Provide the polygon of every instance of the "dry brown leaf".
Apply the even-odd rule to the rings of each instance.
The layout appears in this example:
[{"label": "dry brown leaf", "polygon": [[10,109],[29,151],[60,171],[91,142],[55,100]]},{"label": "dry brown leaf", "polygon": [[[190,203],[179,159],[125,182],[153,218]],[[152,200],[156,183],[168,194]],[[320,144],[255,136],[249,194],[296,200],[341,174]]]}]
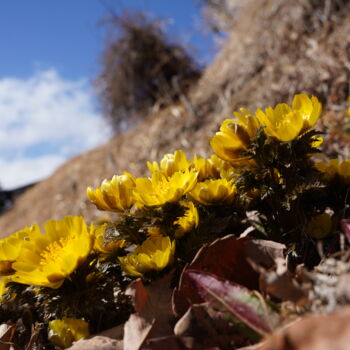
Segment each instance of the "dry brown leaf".
[{"label": "dry brown leaf", "polygon": [[170,288],[171,274],[154,282],[150,286],[145,286],[140,279],[133,281],[127,289],[126,294],[131,295],[134,302],[135,313],[131,315],[124,328],[124,349],[136,350],[141,348],[147,339],[165,337],[173,335],[173,327],[175,322],[171,307],[171,301],[172,289]]},{"label": "dry brown leaf", "polygon": [[151,321],[147,320],[138,314],[132,314],[129,318],[124,327],[124,350],[133,350],[140,349],[149,335],[154,325],[155,319]]},{"label": "dry brown leaf", "polygon": [[288,272],[286,261],[285,259],[280,258],[276,260],[276,265],[269,269],[266,269],[262,267],[256,266],[256,268],[260,273],[260,290],[270,295],[283,301],[290,301],[296,303],[301,303],[306,296],[304,291],[301,286],[298,282],[296,276],[289,271]]},{"label": "dry brown leaf", "polygon": [[227,320],[221,313],[209,308],[207,304],[201,304],[197,305],[192,305],[177,323],[174,329],[175,333],[182,342],[188,349],[197,350],[218,346],[222,349],[232,349],[233,344],[242,344],[243,338],[236,334],[234,329]]},{"label": "dry brown leaf", "polygon": [[308,316],[294,323],[289,327],[276,332],[272,336],[268,337],[264,343],[257,350],[338,350],[348,350],[350,342],[350,305],[328,315],[316,315]]},{"label": "dry brown leaf", "polygon": [[245,254],[247,259],[257,264],[266,268],[270,268],[276,264],[276,260],[284,257],[283,251],[287,247],[283,244],[276,242],[267,240],[255,239],[248,239],[245,243],[244,250],[245,248]]},{"label": "dry brown leaf", "polygon": [[76,350],[94,350],[98,349],[105,350],[124,350],[123,344],[124,324],[121,325],[117,326],[104,331],[94,336],[92,336],[86,339],[82,339],[74,343],[69,349]]},{"label": "dry brown leaf", "polygon": [[123,343],[120,339],[119,341],[108,337],[100,336],[96,336],[89,339],[83,339],[76,342],[68,349],[71,350],[123,350]]},{"label": "dry brown leaf", "polygon": [[146,344],[141,348],[144,350],[187,350],[187,349],[179,340],[176,336],[172,335],[170,336],[155,338],[148,339]]},{"label": "dry brown leaf", "polygon": [[124,335],[124,324],[121,324],[121,325],[111,328],[99,333],[98,336],[102,336],[111,338],[112,339],[117,339],[122,340]]},{"label": "dry brown leaf", "polygon": [[9,325],[5,323],[0,325],[0,350],[9,350],[11,347],[11,341],[13,337],[15,328],[15,325]]}]

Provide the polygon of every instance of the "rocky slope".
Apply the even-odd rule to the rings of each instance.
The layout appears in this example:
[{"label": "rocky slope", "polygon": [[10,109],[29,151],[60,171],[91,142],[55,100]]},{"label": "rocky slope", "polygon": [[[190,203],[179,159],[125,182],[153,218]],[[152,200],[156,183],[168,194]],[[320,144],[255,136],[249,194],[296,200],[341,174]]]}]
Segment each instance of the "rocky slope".
[{"label": "rocky slope", "polygon": [[146,174],[146,160],[160,160],[162,155],[180,148],[185,150],[190,158],[195,152],[204,155],[209,153],[209,138],[223,119],[230,116],[232,111],[242,106],[252,110],[282,101],[290,101],[295,93],[304,92],[317,95],[326,105],[320,128],[328,128],[325,146],[329,155],[340,151],[342,156],[349,157],[350,139],[343,130],[347,123],[345,115],[346,99],[350,92],[350,1],[302,0],[297,2],[285,0],[248,0],[242,5],[237,5],[237,14],[232,32],[213,64],[207,68],[198,84],[192,87],[189,97],[182,96],[179,103],[162,110],[156,110],[143,122],[98,148],[69,160],[49,178],[30,189],[18,199],[13,209],[0,218],[0,235],[4,236],[35,222],[42,223],[50,219],[59,219],[66,215],[84,215],[88,221],[103,216],[85,199],[86,186],[98,186],[103,179],[126,170],[137,176]]}]

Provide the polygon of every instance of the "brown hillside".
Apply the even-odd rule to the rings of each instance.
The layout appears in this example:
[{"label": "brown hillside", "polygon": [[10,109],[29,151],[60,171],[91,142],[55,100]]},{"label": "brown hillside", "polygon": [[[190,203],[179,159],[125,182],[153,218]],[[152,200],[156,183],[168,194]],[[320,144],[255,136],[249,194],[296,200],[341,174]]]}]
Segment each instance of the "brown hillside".
[{"label": "brown hillside", "polygon": [[182,96],[180,103],[155,112],[144,122],[98,148],[72,159],[56,171],[54,175],[27,191],[16,203],[12,210],[0,218],[0,233],[4,236],[35,222],[41,223],[52,218],[57,219],[69,214],[83,215],[90,221],[102,215],[85,198],[86,186],[97,186],[103,179],[126,170],[138,176],[146,172],[146,160],[159,160],[163,154],[182,148],[191,156],[195,153],[208,154],[210,136],[225,117],[229,117],[234,109],[244,106],[252,110],[282,101],[290,101],[294,93],[305,92],[317,95],[327,106],[322,120],[329,133],[326,146],[329,154],[339,148],[343,157],[350,157],[348,136],[341,131],[345,123],[345,99],[349,95],[350,69],[350,1],[306,0],[291,1],[285,0],[247,0],[237,11],[236,19],[230,36],[214,63],[208,67],[197,85],[193,87],[189,98]]}]

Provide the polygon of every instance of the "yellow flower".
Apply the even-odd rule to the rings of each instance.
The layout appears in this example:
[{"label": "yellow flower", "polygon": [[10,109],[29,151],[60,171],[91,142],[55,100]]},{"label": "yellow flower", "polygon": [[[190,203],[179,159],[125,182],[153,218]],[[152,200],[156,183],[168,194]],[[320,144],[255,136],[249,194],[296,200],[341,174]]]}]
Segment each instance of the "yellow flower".
[{"label": "yellow flower", "polygon": [[203,182],[199,182],[192,191],[188,194],[189,198],[194,200],[204,205],[208,205],[227,204],[232,202],[234,198],[236,188],[232,180],[222,179],[215,179],[211,180],[207,180]]},{"label": "yellow flower", "polygon": [[94,190],[90,187],[87,188],[87,196],[90,201],[96,205],[98,209],[102,210],[113,211],[124,211],[130,208],[135,204],[135,200],[133,196],[133,190],[135,186],[135,178],[130,174],[126,172],[119,176],[115,176],[110,180],[104,180],[101,185],[101,186]]},{"label": "yellow flower", "polygon": [[40,230],[38,225],[33,225],[31,228],[27,227],[22,230],[17,232],[6,238],[0,240],[0,275],[3,276],[10,275],[15,272],[12,267],[13,264],[17,259],[20,254],[21,249],[23,244],[28,238],[31,232],[38,231]]},{"label": "yellow flower", "polygon": [[322,106],[316,97],[312,96],[311,99],[305,94],[299,94],[294,96],[293,102],[291,107],[286,103],[279,104],[274,108],[270,107],[266,108],[264,113],[261,109],[256,110],[256,115],[261,125],[265,126],[264,130],[267,135],[276,138],[281,141],[291,141],[309,129],[315,124],[321,113]]},{"label": "yellow flower", "polygon": [[91,251],[92,245],[92,227],[88,227],[82,217],[77,217],[69,216],[60,221],[51,220],[45,223],[45,234],[41,233],[38,228],[31,232],[28,239],[23,242],[20,254],[12,265],[12,267],[16,272],[10,278],[15,282],[24,284],[57,288],[61,286],[65,278],[75,271],[79,264],[83,262]]},{"label": "yellow flower", "polygon": [[327,163],[323,162],[319,162],[315,163],[315,165],[316,169],[323,173],[324,173],[324,178],[329,181],[333,179],[334,177],[339,176],[346,184],[350,183],[350,159],[341,162],[337,159],[332,159]]},{"label": "yellow flower", "polygon": [[332,219],[330,215],[326,213],[322,213],[324,214],[317,215],[311,218],[306,228],[306,233],[311,237],[318,239],[322,239],[328,236],[332,231],[333,223],[332,224]]},{"label": "yellow flower", "polygon": [[[212,159],[201,158],[203,157],[197,157],[197,155],[195,155],[191,165],[198,173],[198,180],[201,181],[208,178],[217,178],[221,175],[219,170],[211,160]],[[220,159],[223,163],[224,161]]]},{"label": "yellow flower", "polygon": [[221,124],[220,131],[215,134],[210,143],[213,150],[221,159],[232,162],[238,161],[242,159],[242,154],[247,148],[251,144],[251,140],[255,137],[257,130],[260,127],[258,119],[244,109],[240,109],[242,113],[235,112],[234,114],[238,120],[227,119]]},{"label": "yellow flower", "polygon": [[161,232],[161,228],[157,226],[153,226],[153,227],[148,228],[147,232],[148,236],[153,237],[158,237],[162,235]]},{"label": "yellow flower", "polygon": [[73,342],[78,340],[89,336],[89,326],[87,322],[81,319],[67,318],[57,319],[49,322],[49,332],[48,337],[50,342],[55,346],[65,349],[71,346]]},{"label": "yellow flower", "polygon": [[136,187],[134,195],[137,200],[137,205],[154,206],[160,206],[168,202],[177,202],[183,195],[192,190],[197,181],[197,172],[193,170],[183,170],[175,173],[169,178],[160,171],[153,171],[151,179],[147,178],[140,178],[136,179]]},{"label": "yellow flower", "polygon": [[126,241],[121,239],[116,241],[114,241],[106,242],[104,236],[107,225],[105,224],[95,229],[94,234],[94,247],[93,245],[94,250],[103,254],[103,255],[107,255],[115,252],[124,247]]},{"label": "yellow flower", "polygon": [[177,150],[172,154],[166,154],[161,161],[160,165],[156,162],[150,163],[152,162],[147,162],[147,166],[152,175],[153,172],[161,172],[168,177],[170,177],[176,172],[188,169],[191,163],[187,159],[185,153],[181,150]]},{"label": "yellow flower", "polygon": [[124,257],[118,257],[122,267],[127,274],[134,276],[142,276],[146,273],[152,270],[160,271],[172,263],[174,258],[175,246],[175,242],[172,242],[169,237],[164,237],[151,237],[147,239],[129,255]]},{"label": "yellow flower", "polygon": [[[215,154],[212,154],[208,161],[214,169],[218,172],[219,172],[219,176],[213,176],[210,178],[224,178],[228,180],[235,179],[239,174],[239,170],[241,165],[239,161],[235,162],[235,166],[234,166],[229,162],[225,161],[220,158]],[[247,160],[242,160],[244,164],[245,169],[248,165]]]},{"label": "yellow flower", "polygon": [[193,227],[197,227],[199,222],[198,210],[197,209],[191,201],[187,202],[185,201],[181,201],[180,203],[183,207],[187,208],[183,216],[178,218],[174,223],[175,225],[179,225],[175,232],[175,238],[179,238],[183,236],[186,232],[190,231]]}]

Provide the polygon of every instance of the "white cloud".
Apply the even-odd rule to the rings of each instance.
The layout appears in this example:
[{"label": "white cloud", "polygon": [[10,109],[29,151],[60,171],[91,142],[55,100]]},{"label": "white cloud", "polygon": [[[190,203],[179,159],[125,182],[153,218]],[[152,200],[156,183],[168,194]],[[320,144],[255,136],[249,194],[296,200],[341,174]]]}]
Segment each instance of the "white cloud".
[{"label": "white cloud", "polygon": [[73,81],[62,79],[55,70],[40,71],[28,79],[6,78],[0,79],[0,184],[5,188],[11,188],[41,179],[47,176],[67,158],[105,142],[110,136],[110,130],[95,109],[92,93],[87,80]]},{"label": "white cloud", "polygon": [[57,155],[46,155],[41,157],[29,158],[18,158],[12,161],[7,161],[0,158],[0,169],[2,169],[1,180],[1,184],[4,189],[12,189],[24,185],[36,182],[50,175],[54,169],[55,169],[65,161],[64,157]]}]

